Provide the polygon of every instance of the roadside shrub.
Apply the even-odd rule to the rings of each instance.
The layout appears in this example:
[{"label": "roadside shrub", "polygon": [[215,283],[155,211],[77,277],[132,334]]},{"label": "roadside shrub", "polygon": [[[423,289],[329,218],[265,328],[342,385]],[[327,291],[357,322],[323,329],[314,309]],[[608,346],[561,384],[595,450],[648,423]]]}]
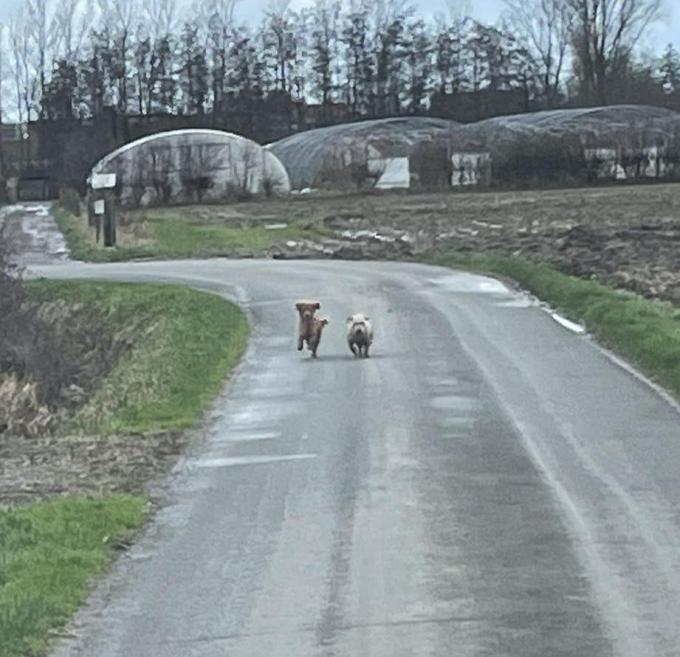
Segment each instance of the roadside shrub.
[{"label": "roadside shrub", "polygon": [[0,372],[12,374],[21,379],[32,379],[38,381],[40,401],[44,403],[54,403],[59,395],[61,379],[68,376],[59,360],[54,339],[47,325],[38,315],[35,307],[28,302],[26,291],[21,278],[21,270],[14,262],[13,246],[5,228],[0,229]]},{"label": "roadside shrub", "polygon": [[34,396],[37,405],[44,405],[53,409],[61,407],[82,393],[83,397],[92,391],[95,383],[112,368],[124,346],[114,336],[102,328],[96,318],[88,308],[53,300],[40,303],[31,300],[21,276],[21,269],[15,265],[13,249],[5,228],[0,227],[0,374],[5,380],[9,376],[17,381],[17,389],[25,390],[24,384],[35,385]]},{"label": "roadside shrub", "polygon": [[25,300],[25,291],[21,281],[20,270],[13,259],[15,255],[7,224],[0,224],[0,372],[11,370],[15,360],[12,342],[17,331],[17,325],[22,314],[22,310]]},{"label": "roadside shrub", "polygon": [[76,216],[80,216],[81,212],[81,201],[80,196],[75,189],[68,187],[66,188],[60,188],[59,193],[59,204],[68,212]]}]

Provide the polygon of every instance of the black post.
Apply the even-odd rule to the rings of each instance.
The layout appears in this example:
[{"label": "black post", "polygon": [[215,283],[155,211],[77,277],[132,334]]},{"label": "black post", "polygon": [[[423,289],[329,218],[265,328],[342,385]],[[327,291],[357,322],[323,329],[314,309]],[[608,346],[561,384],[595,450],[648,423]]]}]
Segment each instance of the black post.
[{"label": "black post", "polygon": [[105,199],[104,230],[104,247],[116,247],[116,216],[113,198],[113,194],[106,193]]}]

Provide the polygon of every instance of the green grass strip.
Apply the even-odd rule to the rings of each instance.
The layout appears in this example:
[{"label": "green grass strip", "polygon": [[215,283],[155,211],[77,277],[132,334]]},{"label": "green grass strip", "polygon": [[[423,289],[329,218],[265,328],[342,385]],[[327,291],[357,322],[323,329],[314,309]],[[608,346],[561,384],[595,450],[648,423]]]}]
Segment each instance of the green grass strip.
[{"label": "green grass strip", "polygon": [[64,299],[70,302],[83,303],[93,308],[109,330],[118,331],[128,328],[131,323],[138,327],[132,350],[122,358],[87,404],[71,420],[67,429],[94,434],[132,433],[186,428],[196,424],[222,388],[225,380],[244,352],[248,334],[248,324],[243,312],[235,305],[217,296],[179,286],[85,282],[40,281],[30,284],[31,295],[38,300]]},{"label": "green grass strip", "polygon": [[0,657],[31,657],[45,654],[51,634],[63,627],[86,598],[90,579],[105,569],[110,562],[114,543],[130,536],[146,517],[146,504],[141,497],[115,496],[102,500],[64,499],[13,510],[0,510]]},{"label": "green grass strip", "polygon": [[634,293],[614,289],[594,281],[578,278],[564,274],[547,265],[520,259],[492,255],[446,252],[428,256],[427,262],[454,268],[509,277],[525,289],[570,319],[583,323],[602,345],[611,349],[637,366],[649,376],[675,394],[680,396],[680,309],[668,303],[646,299]]},{"label": "green grass strip", "polygon": [[249,253],[255,255],[264,255],[275,243],[293,240],[298,241],[304,239],[314,240],[319,238],[320,232],[312,227],[304,227],[294,224],[289,225],[284,228],[273,230],[267,229],[263,224],[243,227],[226,225],[215,222],[206,223],[176,215],[166,214],[162,217],[152,217],[149,222],[156,245],[153,250],[156,256],[169,259],[197,257],[228,256]]},{"label": "green grass strip", "polygon": [[77,218],[55,203],[54,210],[55,220],[66,240],[73,259],[88,262],[115,262],[144,258],[169,259],[243,256],[247,255],[264,256],[274,244],[288,241],[317,240],[325,234],[318,224],[292,223],[281,229],[267,229],[262,223],[248,226],[230,225],[214,220],[202,220],[183,215],[178,211],[158,210],[150,212],[147,227],[146,244],[135,246],[121,246],[109,248],[94,244],[82,219]]}]

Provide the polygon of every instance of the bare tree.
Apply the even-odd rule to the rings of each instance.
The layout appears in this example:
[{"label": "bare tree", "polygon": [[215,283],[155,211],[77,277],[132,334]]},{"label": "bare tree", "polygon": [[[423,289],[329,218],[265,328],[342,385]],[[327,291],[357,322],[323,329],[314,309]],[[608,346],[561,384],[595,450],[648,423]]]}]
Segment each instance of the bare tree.
[{"label": "bare tree", "polygon": [[35,79],[32,74],[31,65],[33,51],[32,46],[31,32],[28,26],[23,11],[19,10],[11,19],[8,26],[8,34],[10,50],[12,57],[11,61],[13,82],[16,95],[16,102],[17,120],[21,123],[32,121],[32,114],[35,102]]},{"label": "bare tree", "polygon": [[437,15],[437,22],[442,23],[448,26],[454,24],[460,23],[470,18],[472,9],[471,0],[443,0],[444,12]]},{"label": "bare tree", "polygon": [[56,32],[55,52],[55,58],[63,59],[71,63],[80,57],[85,40],[92,26],[95,13],[94,8],[94,0],[61,0],[58,11],[54,12],[53,24]]},{"label": "bare tree", "polygon": [[180,14],[177,0],[143,0],[141,15],[147,30],[154,41],[171,34],[177,30],[180,19]]},{"label": "bare tree", "polygon": [[311,65],[313,84],[313,90],[321,100],[321,103],[324,113],[333,100],[333,93],[337,82],[334,78],[333,63],[341,58],[335,51],[339,44],[339,30],[341,5],[335,0],[315,0],[309,15],[310,45],[308,56],[311,60]]},{"label": "bare tree", "polygon": [[217,112],[222,107],[228,70],[228,59],[235,40],[234,31],[234,12],[240,0],[200,0],[198,6],[201,29],[207,34],[208,44],[207,52],[208,58],[208,63],[212,76],[212,97],[213,111]]},{"label": "bare tree", "polygon": [[287,94],[290,89],[289,73],[296,58],[296,46],[295,35],[291,19],[290,0],[271,0],[266,11],[265,34],[265,41],[275,63],[277,88]]},{"label": "bare tree", "polygon": [[575,14],[573,3],[568,0],[504,0],[507,10],[507,17],[519,40],[529,51],[537,66],[541,87],[541,92],[549,107],[555,106],[559,98]]},{"label": "bare tree", "polygon": [[379,29],[385,29],[390,23],[413,15],[416,9],[415,5],[409,0],[375,0],[373,12],[374,22],[375,27]]},{"label": "bare tree", "polygon": [[[3,138],[4,100],[5,85],[6,79],[5,41],[6,35],[6,26],[0,22],[0,181],[4,186],[5,164],[5,158]],[[0,188],[0,198],[4,197],[5,190]]]},{"label": "bare tree", "polygon": [[97,0],[101,14],[100,21],[105,28],[112,35],[116,54],[115,71],[118,82],[118,109],[122,112],[128,111],[128,87],[129,63],[131,55],[134,25],[138,17],[138,5],[137,0]]},{"label": "bare tree", "polygon": [[150,172],[151,183],[154,189],[155,195],[155,201],[162,204],[167,204],[171,199],[173,187],[171,177],[174,165],[172,149],[165,146],[150,146],[148,153],[148,159],[145,164]]},{"label": "bare tree", "polygon": [[569,5],[575,13],[572,29],[572,42],[574,50],[576,72],[581,81],[583,89],[588,100],[603,104],[608,102],[608,83],[620,68],[628,65],[633,50],[650,24],[660,18],[663,0],[568,0]]},{"label": "bare tree", "polygon": [[[35,59],[33,65],[37,79],[40,101],[44,98],[49,76],[48,67],[51,67],[53,57],[57,48],[60,31],[57,26],[57,8],[53,0],[26,0],[26,26],[29,31],[32,47],[32,53]],[[40,114],[41,118],[45,117],[45,110],[41,105]],[[63,11],[60,7],[59,12]]]}]

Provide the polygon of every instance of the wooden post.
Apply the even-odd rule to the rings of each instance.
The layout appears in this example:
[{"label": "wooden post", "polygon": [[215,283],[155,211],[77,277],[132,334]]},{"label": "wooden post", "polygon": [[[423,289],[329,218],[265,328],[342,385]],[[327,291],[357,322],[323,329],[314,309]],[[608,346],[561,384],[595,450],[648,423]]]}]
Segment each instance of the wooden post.
[{"label": "wooden post", "polygon": [[113,199],[113,195],[110,190],[106,190],[105,195],[105,210],[103,218],[104,224],[104,247],[116,247],[116,217],[115,204]]},{"label": "wooden post", "polygon": [[90,221],[96,225],[96,235],[97,243],[103,237],[104,247],[116,247],[116,217],[115,196],[116,174],[93,174],[90,180],[91,195],[92,199]]}]

